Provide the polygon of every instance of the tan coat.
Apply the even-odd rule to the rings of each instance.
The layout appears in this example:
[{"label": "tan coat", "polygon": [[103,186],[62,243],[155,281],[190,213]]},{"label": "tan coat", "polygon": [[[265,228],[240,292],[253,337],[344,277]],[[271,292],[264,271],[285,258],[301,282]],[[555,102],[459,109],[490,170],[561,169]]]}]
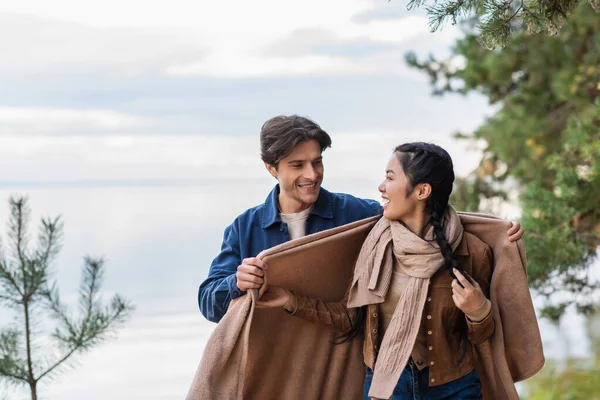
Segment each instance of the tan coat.
[{"label": "tan coat", "polygon": [[[258,290],[235,300],[209,340],[187,397],[188,400],[225,399],[324,399],[361,399],[364,379],[363,341],[359,338],[341,345],[332,344],[332,340],[336,334],[330,325],[317,324],[289,315],[282,309],[255,309],[255,303],[259,296]],[[461,219],[466,231],[475,234],[492,248],[494,263],[490,292],[495,329],[491,338],[474,347],[473,360],[484,389],[484,399],[518,399],[513,382],[528,378],[540,370],[544,363],[541,339],[526,279],[524,250],[521,242],[510,244],[506,237],[508,222],[475,214],[461,214]],[[265,251],[259,256],[269,264],[269,282],[308,296],[331,302],[341,300],[352,275],[354,262],[362,243],[375,220],[371,218],[294,240]]]},{"label": "tan coat", "polygon": [[[473,356],[473,346],[461,347],[459,339],[448,332],[447,324],[460,312],[453,302],[451,286],[452,278],[446,268],[442,268],[432,277],[429,287],[423,315],[427,343],[430,386],[442,385],[466,375],[474,369]],[[466,232],[455,252],[464,270],[479,283],[485,295],[489,297],[490,282],[492,273],[492,255],[489,247],[475,236]],[[310,321],[332,325],[339,332],[347,332],[351,327],[350,322],[353,318],[354,310],[346,308],[346,301],[327,303],[297,294],[297,307],[294,315]],[[373,304],[368,306],[364,330],[363,354],[365,364],[373,370],[382,337],[380,329],[380,304]],[[464,317],[467,328],[467,335],[470,343],[478,345],[489,339],[494,330],[494,319],[491,315],[479,322],[475,323]]]}]

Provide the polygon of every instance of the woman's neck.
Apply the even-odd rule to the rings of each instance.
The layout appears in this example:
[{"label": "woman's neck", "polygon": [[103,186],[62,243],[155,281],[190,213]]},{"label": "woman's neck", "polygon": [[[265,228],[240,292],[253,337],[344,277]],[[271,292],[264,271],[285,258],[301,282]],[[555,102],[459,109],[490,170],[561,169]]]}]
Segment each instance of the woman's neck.
[{"label": "woman's neck", "polygon": [[429,213],[421,212],[415,212],[414,214],[408,217],[401,218],[401,222],[416,235],[420,237],[423,237],[425,233],[425,228],[429,223],[431,216]]}]

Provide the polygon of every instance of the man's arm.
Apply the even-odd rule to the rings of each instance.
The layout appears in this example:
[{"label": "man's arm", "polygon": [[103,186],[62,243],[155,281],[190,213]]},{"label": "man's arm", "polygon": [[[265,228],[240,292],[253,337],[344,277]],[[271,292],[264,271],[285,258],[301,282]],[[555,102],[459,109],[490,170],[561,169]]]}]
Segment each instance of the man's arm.
[{"label": "man's arm", "polygon": [[236,278],[236,272],[238,267],[241,263],[239,236],[234,223],[225,229],[223,241],[219,255],[214,259],[210,267],[208,277],[199,287],[198,296],[198,302],[201,313],[209,320],[213,322],[219,322],[226,312],[231,300],[245,294],[237,287]]}]

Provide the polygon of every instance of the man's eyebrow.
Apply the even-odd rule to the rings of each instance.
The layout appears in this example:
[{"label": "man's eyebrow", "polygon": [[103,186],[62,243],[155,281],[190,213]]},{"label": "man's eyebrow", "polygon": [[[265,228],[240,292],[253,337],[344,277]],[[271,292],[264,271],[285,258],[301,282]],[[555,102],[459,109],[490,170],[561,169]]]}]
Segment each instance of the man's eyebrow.
[{"label": "man's eyebrow", "polygon": [[387,171],[386,169],[386,174],[390,173],[395,174],[393,170],[389,169]]}]

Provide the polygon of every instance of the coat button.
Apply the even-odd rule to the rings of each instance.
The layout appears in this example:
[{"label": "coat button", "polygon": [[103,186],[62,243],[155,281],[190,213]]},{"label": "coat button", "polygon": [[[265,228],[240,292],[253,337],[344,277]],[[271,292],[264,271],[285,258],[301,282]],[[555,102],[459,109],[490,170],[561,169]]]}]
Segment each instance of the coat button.
[{"label": "coat button", "polygon": [[427,319],[430,320],[431,320],[432,316],[431,315],[427,315]]},{"label": "coat button", "polygon": [[431,302],[432,300],[431,296],[430,298],[429,296],[427,299],[428,302]]},{"label": "coat button", "polygon": [[431,346],[430,345],[428,349],[431,351],[433,350],[433,347]]},{"label": "coat button", "polygon": [[431,361],[430,364],[431,365],[433,366],[435,363],[434,361]]},{"label": "coat button", "polygon": [[377,313],[373,313],[372,315],[375,319],[377,317]]},{"label": "coat button", "polygon": [[435,381],[435,380],[433,377],[431,380],[431,383],[434,383]]},{"label": "coat button", "polygon": [[373,329],[373,333],[376,334],[377,333],[377,329]]},{"label": "coat button", "polygon": [[432,331],[428,331],[428,333],[427,331],[428,335],[432,335]]}]

